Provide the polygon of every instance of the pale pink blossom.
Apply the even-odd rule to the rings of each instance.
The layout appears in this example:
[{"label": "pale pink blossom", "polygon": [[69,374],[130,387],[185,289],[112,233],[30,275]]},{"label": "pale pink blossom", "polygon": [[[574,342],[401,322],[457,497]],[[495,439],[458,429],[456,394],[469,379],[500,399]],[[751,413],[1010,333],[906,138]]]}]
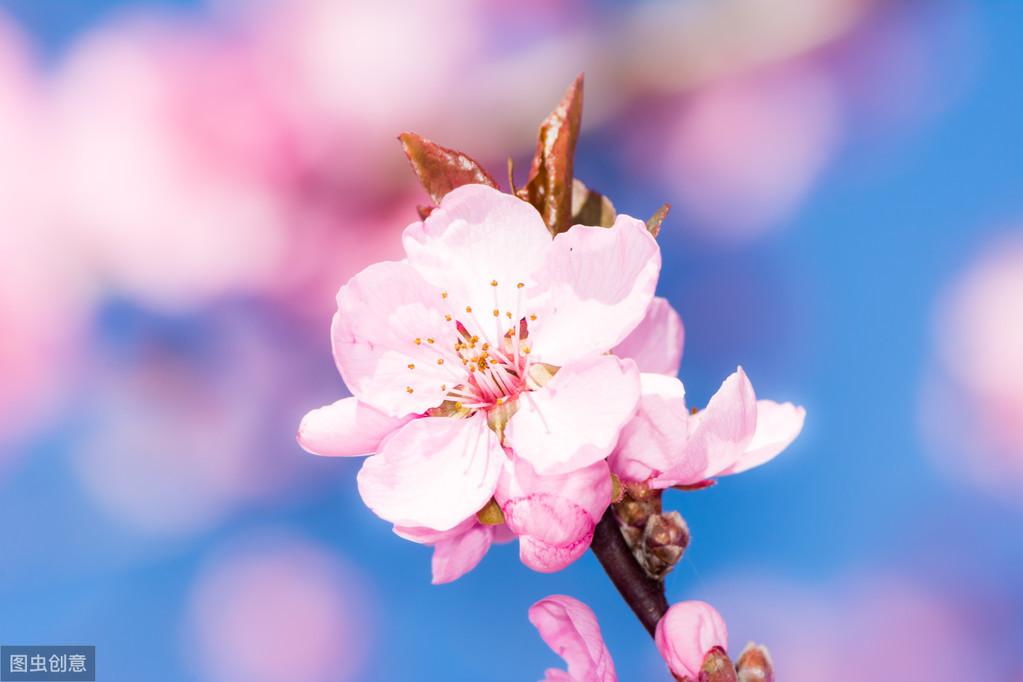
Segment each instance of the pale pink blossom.
[{"label": "pale pink blossom", "polygon": [[633,332],[612,351],[619,357],[634,359],[640,372],[674,376],[678,374],[683,353],[685,333],[683,324],[680,316],[666,299],[656,296],[652,301],[643,319]]},{"label": "pale pink blossom", "polygon": [[727,628],[719,613],[710,605],[701,601],[687,601],[673,604],[657,624],[655,635],[655,641],[658,649],[672,671],[676,676],[697,679],[705,656],[713,649],[717,647],[727,651]]},{"label": "pale pink blossom", "polygon": [[536,602],[529,610],[529,618],[544,640],[567,664],[567,670],[548,669],[542,682],[617,682],[617,677],[612,659],[603,639],[597,619],[591,609],[581,602],[571,597],[560,595],[554,595]]},{"label": "pale pink blossom", "polygon": [[[552,240],[537,211],[527,203],[483,185],[467,185],[450,192],[426,220],[410,225],[403,234],[407,260],[378,263],[365,269],[340,290],[332,328],[333,350],[341,374],[358,403],[337,404],[306,419],[298,437],[304,447],[320,454],[354,454],[377,441],[376,454],[365,461],[358,478],[360,494],[373,512],[399,526],[447,531],[469,519],[493,497],[510,456],[525,461],[536,474],[529,483],[543,492],[542,476],[564,476],[601,462],[613,451],[621,427],[632,417],[639,397],[639,373],[634,362],[605,354],[624,340],[642,320],[651,301],[660,266],[659,248],[641,221],[621,215],[612,228],[576,226]],[[364,411],[372,407],[372,419],[349,419],[353,411]],[[334,426],[325,426],[331,409],[339,415]],[[582,501],[582,507],[595,514],[599,504]]]},{"label": "pale pink blossom", "polygon": [[643,392],[636,417],[624,428],[618,445],[610,461],[614,472],[625,481],[646,483],[655,488],[697,484],[716,477],[742,472],[771,460],[786,448],[801,432],[806,410],[789,403],[780,404],[769,400],[758,400],[749,380],[741,367],[726,379],[704,409],[692,415],[686,406],[684,386],[674,377],[646,373],[642,375]]},{"label": "pale pink blossom", "polygon": [[576,560],[588,549],[597,523],[611,502],[612,490],[610,471],[606,462],[601,460],[572,473],[546,476],[538,475],[528,461],[521,458],[507,464],[499,483],[496,495],[509,528],[520,537],[520,559],[528,566],[540,572],[552,572],[560,570]]}]

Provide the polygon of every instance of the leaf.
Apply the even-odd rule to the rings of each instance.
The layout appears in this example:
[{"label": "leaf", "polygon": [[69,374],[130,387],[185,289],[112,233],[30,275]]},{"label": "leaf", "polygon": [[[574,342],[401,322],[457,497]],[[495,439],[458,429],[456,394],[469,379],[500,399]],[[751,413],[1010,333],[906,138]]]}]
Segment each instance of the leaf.
[{"label": "leaf", "polygon": [[647,222],[647,227],[651,234],[656,238],[660,231],[662,225],[670,210],[670,204],[664,203]]},{"label": "leaf", "polygon": [[605,196],[588,188],[581,180],[575,179],[573,183],[572,204],[572,215],[571,224],[610,227],[614,222],[617,214],[612,202]]},{"label": "leaf", "polygon": [[518,194],[537,208],[551,232],[555,235],[570,228],[572,224],[572,189],[574,153],[580,130],[583,98],[583,77],[581,73],[566,92],[558,106],[540,125],[537,148],[526,184]]},{"label": "leaf", "polygon": [[497,184],[482,166],[466,154],[436,144],[412,132],[405,132],[398,136],[404,151],[420,181],[434,202],[438,204],[447,193],[460,186],[473,183],[484,184],[496,188]]}]

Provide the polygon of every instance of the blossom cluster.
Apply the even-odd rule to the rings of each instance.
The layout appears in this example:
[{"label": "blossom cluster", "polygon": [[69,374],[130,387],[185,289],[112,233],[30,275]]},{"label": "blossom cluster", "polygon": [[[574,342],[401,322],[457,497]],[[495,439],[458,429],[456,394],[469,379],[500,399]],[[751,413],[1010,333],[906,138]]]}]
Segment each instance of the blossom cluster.
[{"label": "blossom cluster", "polygon": [[[679,314],[655,291],[662,264],[656,236],[667,207],[648,222],[616,213],[611,203],[573,178],[571,161],[580,120],[581,79],[541,127],[537,154],[526,186],[507,194],[469,157],[406,132],[399,139],[433,201],[402,234],[405,259],[369,265],[340,289],[331,328],[332,350],[339,372],[353,395],[307,413],[299,426],[298,441],[308,452],[329,456],[367,456],[358,475],[358,491],[368,507],[406,540],[433,546],[433,582],[448,583],[476,567],[493,543],[518,540],[521,561],[538,572],[559,571],[578,559],[590,546],[602,517],[614,518],[637,561],[651,578],[659,579],[678,562],[689,535],[678,513],[660,513],[661,490],[698,488],[771,460],[800,433],[803,408],[758,399],[742,367],[728,377],[703,410],[690,410],[678,377],[685,331]],[[694,678],[719,649],[726,669],[736,672],[725,654],[725,626],[716,611],[701,602],[688,602],[671,607],[656,626],[657,643],[676,676]],[[539,603],[530,613],[549,644],[573,628],[581,629],[591,659],[600,633],[587,608],[567,598]],[[589,673],[556,673],[548,680],[615,680],[609,657],[592,659]]]}]

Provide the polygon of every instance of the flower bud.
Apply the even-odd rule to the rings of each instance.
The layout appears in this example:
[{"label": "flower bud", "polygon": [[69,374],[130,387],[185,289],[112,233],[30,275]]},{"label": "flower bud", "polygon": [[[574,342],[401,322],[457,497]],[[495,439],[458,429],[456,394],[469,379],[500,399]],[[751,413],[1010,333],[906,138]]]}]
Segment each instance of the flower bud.
[{"label": "flower bud", "polygon": [[734,666],[724,650],[720,647],[713,647],[706,655],[703,661],[698,678],[698,682],[738,682],[737,674]]},{"label": "flower bud", "polygon": [[[727,629],[720,615],[713,607],[703,601],[688,601],[674,604],[657,623],[655,638],[657,647],[673,674],[680,678],[703,679],[706,657],[715,649],[720,649],[722,655],[727,647]],[[735,672],[733,667],[732,678],[707,678],[714,681],[734,679]]]},{"label": "flower bud", "polygon": [[662,579],[671,571],[681,558],[690,541],[690,534],[687,524],[678,512],[673,511],[649,516],[643,532],[642,542],[638,547],[634,547],[634,555],[649,576],[656,579]]},{"label": "flower bud", "polygon": [[738,677],[739,682],[774,682],[774,674],[772,661],[767,648],[762,645],[757,645],[750,642],[740,656],[737,663]]}]

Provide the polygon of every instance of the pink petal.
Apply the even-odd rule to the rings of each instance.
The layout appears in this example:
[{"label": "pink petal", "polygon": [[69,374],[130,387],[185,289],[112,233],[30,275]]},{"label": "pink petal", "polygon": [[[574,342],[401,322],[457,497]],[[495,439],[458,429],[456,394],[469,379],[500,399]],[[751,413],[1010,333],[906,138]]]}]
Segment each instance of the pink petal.
[{"label": "pink petal", "polygon": [[622,361],[612,356],[598,356],[563,367],[543,388],[519,396],[517,411],[506,426],[505,439],[517,456],[527,460],[541,473],[552,474],[568,472],[606,458],[612,451],[622,428],[634,414],[640,392],[639,374],[631,360]]},{"label": "pink petal", "polygon": [[576,599],[561,595],[554,595],[536,602],[529,610],[529,618],[547,645],[564,659],[568,666],[568,671],[547,670],[545,682],[616,682],[617,678],[612,659],[603,639],[597,619],[591,609]]},{"label": "pink petal", "polygon": [[409,421],[413,417],[395,418],[386,415],[354,398],[345,398],[323,407],[312,410],[303,417],[298,430],[297,440],[305,450],[313,454],[329,456],[353,456],[373,453],[385,437]]},{"label": "pink petal", "polygon": [[397,525],[445,530],[453,528],[477,512],[493,495],[505,456],[496,434],[490,430],[482,412],[467,419],[429,417],[413,420],[383,442],[378,453],[366,460],[358,476],[358,487],[363,500],[378,516]]},{"label": "pink petal", "polygon": [[392,529],[395,534],[402,538],[419,544],[432,545],[442,541],[454,538],[466,532],[478,523],[476,516],[466,518],[463,522],[448,530],[439,531],[430,528],[394,525]]},{"label": "pink petal", "polygon": [[[499,322],[507,325],[516,324],[527,312],[521,304],[534,290],[534,274],[541,266],[553,241],[540,215],[529,203],[484,185],[464,185],[447,194],[426,220],[409,226],[402,237],[409,263],[437,288],[448,292],[450,303],[468,330],[496,345],[506,329],[495,329],[492,309],[500,310]],[[509,322],[505,312],[515,315],[514,322]],[[466,306],[474,310],[472,314],[465,313]]]},{"label": "pink petal", "polygon": [[432,561],[432,584],[450,583],[473,569],[483,558],[491,546],[493,534],[491,528],[477,523],[462,533],[441,541],[435,545]]},{"label": "pink petal", "polygon": [[685,601],[673,605],[662,618],[656,627],[655,640],[658,649],[673,673],[680,677],[688,676],[694,679],[698,678],[704,657],[712,648],[717,647],[727,650],[727,628],[719,613],[710,605],[701,601]]},{"label": "pink petal", "polygon": [[617,445],[609,461],[612,471],[622,480],[628,482],[643,482],[672,468],[675,476],[688,479],[702,476],[706,468],[706,460],[698,456],[694,448],[691,453],[686,447],[689,435],[690,417],[685,404],[685,389],[677,378],[660,374],[642,373],[641,378],[641,396],[636,414],[623,429]]},{"label": "pink petal", "polygon": [[717,474],[722,475],[739,473],[767,462],[779,454],[792,443],[802,430],[805,418],[805,409],[789,403],[780,404],[769,400],[758,400],[757,405],[757,418],[756,429],[752,439],[739,459],[732,466]]},{"label": "pink petal", "polygon": [[542,269],[537,275],[540,290],[545,292],[543,300],[536,300],[538,320],[529,324],[532,349],[543,362],[563,366],[574,360],[607,352],[627,337],[644,317],[652,299],[661,264],[660,250],[642,222],[627,216],[619,216],[612,228],[575,226],[555,238]]},{"label": "pink petal", "polygon": [[642,321],[625,339],[614,348],[613,353],[622,358],[629,358],[635,361],[640,371],[674,376],[678,375],[684,344],[684,328],[680,316],[666,299],[656,296],[651,302]]},{"label": "pink petal", "polygon": [[547,476],[539,475],[526,461],[520,459],[507,465],[499,482],[496,497],[502,508],[508,528],[518,535],[520,540],[520,557],[523,563],[540,572],[552,572],[560,570],[578,559],[589,547],[595,526],[609,505],[611,498],[611,485],[610,472],[605,461],[600,461],[582,469],[567,474]]},{"label": "pink petal", "polygon": [[[339,369],[348,387],[358,399],[393,417],[424,412],[442,402],[448,388],[465,379],[461,364],[451,353],[457,334],[455,326],[445,320],[447,306],[439,291],[427,283],[415,270],[405,263],[383,262],[368,266],[338,292],[338,309],[332,325],[333,352]],[[445,359],[445,364],[438,364],[438,359]]]},{"label": "pink petal", "polygon": [[[656,487],[666,487],[672,485],[692,485],[721,474],[735,464],[743,454],[755,433],[757,418],[757,406],[755,392],[744,371],[739,367],[736,372],[729,376],[710,400],[706,408],[691,418],[689,439],[684,449],[676,457],[672,467],[657,479]],[[707,462],[703,472],[694,472],[694,462]]]}]

